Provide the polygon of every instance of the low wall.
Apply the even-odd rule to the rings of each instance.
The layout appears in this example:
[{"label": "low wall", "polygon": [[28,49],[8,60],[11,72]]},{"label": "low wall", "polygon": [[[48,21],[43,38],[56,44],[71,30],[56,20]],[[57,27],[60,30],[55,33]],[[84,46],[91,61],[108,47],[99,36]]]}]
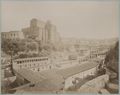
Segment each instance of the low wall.
[{"label": "low wall", "polygon": [[87,76],[90,75],[94,75],[96,71],[96,67],[93,68],[86,71],[81,72],[70,77],[65,80],[65,87],[64,88],[66,89],[72,86],[73,86],[72,80],[73,82],[75,80],[75,78],[79,78],[83,79]]},{"label": "low wall", "polygon": [[[86,92],[84,91],[89,92],[86,90],[93,88],[95,91],[96,89],[96,92],[100,91],[100,89],[104,88],[106,84],[109,80],[109,75],[105,74],[105,75],[100,76],[86,83],[82,86],[81,85],[80,89],[77,90],[80,92],[84,92],[82,91]],[[92,90],[91,89],[91,91],[92,91]]]}]

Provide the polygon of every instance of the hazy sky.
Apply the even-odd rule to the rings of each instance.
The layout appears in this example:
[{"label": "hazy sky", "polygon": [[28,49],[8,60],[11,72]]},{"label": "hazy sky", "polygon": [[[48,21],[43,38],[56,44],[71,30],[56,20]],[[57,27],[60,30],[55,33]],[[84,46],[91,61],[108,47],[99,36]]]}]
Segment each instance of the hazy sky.
[{"label": "hazy sky", "polygon": [[113,0],[107,0],[105,1],[65,1],[67,2],[63,1],[6,1],[2,2],[2,32],[7,32],[13,30],[21,30],[21,29],[26,27],[29,26],[29,22],[32,18],[36,18],[40,20],[42,20],[46,22],[47,20],[51,20],[53,24],[54,24],[57,26],[57,30],[60,34],[62,36],[67,37],[86,38],[106,38],[117,37],[118,35],[118,2],[116,2]]}]

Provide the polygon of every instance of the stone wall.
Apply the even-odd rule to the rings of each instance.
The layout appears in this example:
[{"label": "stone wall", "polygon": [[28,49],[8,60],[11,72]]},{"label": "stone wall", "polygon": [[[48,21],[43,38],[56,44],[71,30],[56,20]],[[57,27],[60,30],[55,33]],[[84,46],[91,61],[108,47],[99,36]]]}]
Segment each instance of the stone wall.
[{"label": "stone wall", "polygon": [[[93,92],[91,91],[95,92],[94,91],[95,90],[96,93],[97,91],[98,92],[105,87],[106,83],[109,81],[109,77],[106,73],[105,75],[100,76],[90,81],[89,81],[82,86],[81,85],[80,89],[77,90],[80,92],[85,92],[83,93],[88,92]],[[92,89],[90,88],[95,89],[94,90],[89,90]]]},{"label": "stone wall", "polygon": [[73,81],[76,79],[74,78],[78,78],[83,79],[89,75],[95,75],[96,69],[96,67],[93,68],[86,71],[84,71],[78,74],[74,75],[70,77],[65,80],[65,87],[64,88],[66,89],[72,86],[73,86],[72,80]]}]

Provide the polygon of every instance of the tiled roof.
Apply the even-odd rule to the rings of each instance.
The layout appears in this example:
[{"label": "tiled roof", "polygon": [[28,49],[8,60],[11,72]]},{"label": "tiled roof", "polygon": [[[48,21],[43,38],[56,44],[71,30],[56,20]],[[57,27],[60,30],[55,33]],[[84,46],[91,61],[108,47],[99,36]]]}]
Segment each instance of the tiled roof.
[{"label": "tiled roof", "polygon": [[90,69],[98,65],[98,63],[94,62],[92,63],[88,63],[77,65],[73,67],[65,68],[67,69],[55,70],[50,70],[39,72],[34,72],[30,70],[26,69],[22,69],[15,71],[26,79],[31,82],[36,82],[34,83],[40,82],[45,79],[53,78],[62,77],[66,78],[76,74]]},{"label": "tiled roof", "polygon": [[64,81],[63,77],[66,78],[75,74],[85,71],[94,67],[97,66],[98,63],[85,63],[87,64],[83,64],[72,67],[66,69],[56,70],[58,69],[44,71],[40,72],[34,72],[30,70],[24,69],[18,70],[17,73],[18,73],[26,79],[32,83],[37,83],[34,85],[36,86],[31,88],[29,87],[26,89],[30,91],[30,92],[35,90],[42,91],[57,91],[57,90],[62,88],[64,85]]},{"label": "tiled roof", "polygon": [[20,70],[16,70],[17,74],[18,74],[26,79],[32,83],[38,83],[42,81],[43,80],[45,80],[45,77],[30,70],[26,69],[18,69]]},{"label": "tiled roof", "polygon": [[57,71],[57,73],[61,75],[65,78],[69,77],[76,74],[90,69],[97,66],[99,64],[96,62],[88,62],[88,63],[77,65],[73,67],[68,68]]}]

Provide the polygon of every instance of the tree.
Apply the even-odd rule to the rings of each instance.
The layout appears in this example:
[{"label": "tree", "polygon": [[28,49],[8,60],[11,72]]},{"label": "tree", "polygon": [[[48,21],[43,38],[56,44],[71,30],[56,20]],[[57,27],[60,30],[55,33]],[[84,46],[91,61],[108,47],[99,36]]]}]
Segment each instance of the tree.
[{"label": "tree", "polygon": [[118,41],[115,45],[115,47],[111,49],[110,50],[106,56],[104,64],[106,64],[107,68],[111,69],[117,73],[118,73],[119,69],[118,71],[119,67],[119,43]]},{"label": "tree", "polygon": [[37,47],[35,43],[31,43],[27,44],[28,51],[29,50],[33,51],[37,49]]},{"label": "tree", "polygon": [[13,54],[14,55],[18,53],[19,49],[19,44],[16,42],[12,40],[9,40],[6,39],[2,40],[2,46],[1,47],[4,52],[9,55]]},{"label": "tree", "polygon": [[43,46],[44,49],[48,51],[49,51],[53,48],[52,47],[50,44],[47,44]]},{"label": "tree", "polygon": [[19,51],[24,52],[26,51],[27,47],[26,43],[28,43],[24,40],[20,40],[19,43]]}]

